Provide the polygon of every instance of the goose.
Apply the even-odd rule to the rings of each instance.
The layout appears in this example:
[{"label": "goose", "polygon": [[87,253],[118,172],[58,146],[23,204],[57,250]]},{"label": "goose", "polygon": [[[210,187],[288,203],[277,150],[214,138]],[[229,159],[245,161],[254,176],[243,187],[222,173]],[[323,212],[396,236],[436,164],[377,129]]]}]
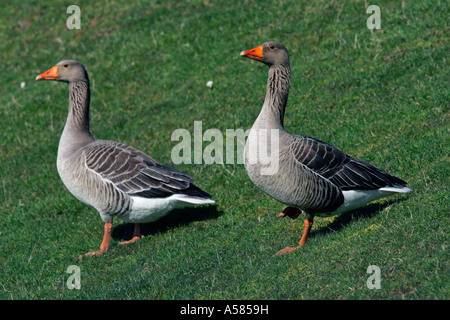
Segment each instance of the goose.
[{"label": "goose", "polygon": [[189,175],[159,163],[141,151],[122,143],[96,139],[91,135],[89,126],[90,86],[86,69],[80,62],[73,60],[63,60],[45,72],[37,76],[36,80],[60,81],[68,83],[69,93],[69,107],[67,120],[60,139],[57,158],[57,170],[66,188],[80,201],[97,210],[104,223],[104,234],[99,250],[88,252],[84,256],[101,255],[109,250],[113,218],[119,218],[126,222],[135,224],[133,236],[130,240],[118,243],[121,245],[133,243],[142,237],[139,224],[157,221],[173,209],[196,205],[214,204],[209,194],[194,185],[194,181]]},{"label": "goose", "polygon": [[244,166],[251,181],[260,189],[272,197],[288,206],[280,213],[279,217],[288,216],[293,219],[297,218],[302,212],[305,217],[303,234],[297,246],[284,248],[275,254],[279,255],[289,253],[302,247],[308,239],[315,216],[327,217],[339,214],[362,207],[372,201],[399,193],[407,193],[411,190],[402,179],[393,176],[371,164],[350,156],[331,145],[313,137],[298,135],[292,135],[286,132],[284,126],[284,115],[288,97],[291,71],[289,55],[285,46],[277,42],[270,41],[251,49],[243,51],[239,55],[267,64],[269,68],[266,94],[262,108],[248,135],[244,151]]}]

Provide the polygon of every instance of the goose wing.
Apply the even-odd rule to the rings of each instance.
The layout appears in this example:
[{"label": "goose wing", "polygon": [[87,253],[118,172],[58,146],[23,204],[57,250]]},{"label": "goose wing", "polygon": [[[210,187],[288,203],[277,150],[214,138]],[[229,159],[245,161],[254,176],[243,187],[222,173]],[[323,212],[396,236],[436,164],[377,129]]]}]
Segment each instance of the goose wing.
[{"label": "goose wing", "polygon": [[406,182],[396,177],[390,175],[385,171],[358,159],[349,156],[335,147],[317,139],[305,136],[293,136],[290,146],[290,150],[296,161],[307,167],[330,181],[342,190],[373,190],[388,186],[401,185],[406,185]]},{"label": "goose wing", "polygon": [[131,195],[135,195],[147,198],[163,198],[168,197],[174,194],[184,194],[197,197],[208,198],[211,196],[194,185],[194,181],[189,175],[159,163],[152,158],[140,151],[127,145],[115,142],[99,140],[89,145],[85,150],[85,164],[88,169],[101,176],[102,178],[111,182],[119,189],[124,192]]}]

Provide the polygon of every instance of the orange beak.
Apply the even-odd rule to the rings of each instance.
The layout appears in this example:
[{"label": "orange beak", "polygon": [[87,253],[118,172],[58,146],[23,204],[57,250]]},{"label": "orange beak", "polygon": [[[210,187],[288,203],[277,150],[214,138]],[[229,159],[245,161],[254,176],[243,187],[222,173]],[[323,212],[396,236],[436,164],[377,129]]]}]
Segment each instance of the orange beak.
[{"label": "orange beak", "polygon": [[36,80],[58,80],[57,66],[55,66],[45,72],[41,74],[36,77]]},{"label": "orange beak", "polygon": [[239,54],[242,56],[255,60],[261,61],[263,58],[263,48],[262,46],[258,46],[258,47],[248,50],[243,51]]}]

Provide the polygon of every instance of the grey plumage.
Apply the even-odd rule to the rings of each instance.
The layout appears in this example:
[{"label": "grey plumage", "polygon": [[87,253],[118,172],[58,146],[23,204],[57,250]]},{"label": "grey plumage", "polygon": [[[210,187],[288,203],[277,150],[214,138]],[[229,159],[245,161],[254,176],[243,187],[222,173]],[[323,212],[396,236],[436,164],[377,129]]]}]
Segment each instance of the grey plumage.
[{"label": "grey plumage", "polygon": [[[99,251],[91,252],[86,255],[101,254],[109,248],[109,240],[113,218],[118,217],[124,220],[137,223],[155,221],[164,215],[172,209],[195,204],[207,204],[214,203],[209,194],[194,185],[194,181],[189,175],[159,163],[149,156],[136,149],[121,143],[96,139],[90,134],[89,126],[90,85],[88,75],[82,64],[73,60],[64,60],[46,72],[38,76],[36,80],[57,80],[67,82],[69,86],[69,108],[67,120],[59,144],[57,162],[57,166],[60,176],[68,190],[81,201],[97,210],[105,223],[105,236]],[[141,237],[138,231],[134,238]]]},{"label": "grey plumage", "polygon": [[304,167],[303,170],[309,169],[326,179],[326,185],[335,185],[340,191],[324,197],[319,193],[316,194],[316,198],[327,199],[335,199],[335,206],[328,207],[325,203],[322,209],[320,206],[315,209],[304,210],[307,212],[331,212],[340,207],[336,204],[342,204],[343,198],[341,197],[342,191],[351,190],[374,190],[387,187],[405,186],[406,182],[396,177],[389,175],[387,172],[361,160],[351,157],[338,149],[324,142],[317,139],[305,136],[291,136],[290,147],[290,153],[299,164]]},{"label": "grey plumage", "polygon": [[[309,220],[305,224],[305,233],[299,246],[305,242],[314,216],[328,216],[354,209],[376,199],[398,193],[410,192],[409,188],[405,187],[406,182],[368,163],[350,156],[336,148],[320,140],[306,136],[292,135],[287,133],[284,128],[284,115],[288,97],[291,72],[289,56],[285,47],[279,43],[271,41],[249,50],[243,51],[240,55],[266,63],[269,67],[267,87],[264,103],[260,113],[253,125],[245,149],[245,167],[250,178],[256,186],[277,200],[288,205],[287,212],[292,213],[294,208],[301,209]],[[261,156],[259,152],[260,148],[265,149],[279,150],[275,155],[271,154],[268,158],[272,161],[277,161],[277,169],[265,175],[261,172],[266,164],[253,160]],[[261,138],[261,132],[272,131],[277,133],[275,140],[265,137]]]},{"label": "grey plumage", "polygon": [[110,181],[119,189],[125,193],[131,195],[136,195],[147,198],[156,197],[167,197],[174,194],[181,193],[188,195],[206,198],[210,198],[210,195],[196,187],[192,178],[187,174],[161,164],[140,151],[124,144],[110,141],[100,141],[100,142],[89,144],[85,149],[86,167],[100,175],[104,179]]},{"label": "grey plumage", "polygon": [[69,81],[69,113],[67,122],[60,141],[58,156],[58,170],[66,186],[70,186],[81,181],[83,186],[90,189],[84,192],[90,194],[80,195],[81,190],[74,190],[74,195],[84,202],[92,206],[99,211],[105,221],[111,221],[112,216],[119,216],[130,209],[132,195],[148,198],[165,198],[178,193],[203,198],[210,198],[209,194],[195,186],[192,178],[188,175],[159,163],[142,152],[127,145],[111,141],[94,139],[89,131],[89,114],[90,92],[89,79],[87,73],[82,65],[75,61],[63,61],[57,65],[68,65],[77,71],[78,76],[75,81]]}]

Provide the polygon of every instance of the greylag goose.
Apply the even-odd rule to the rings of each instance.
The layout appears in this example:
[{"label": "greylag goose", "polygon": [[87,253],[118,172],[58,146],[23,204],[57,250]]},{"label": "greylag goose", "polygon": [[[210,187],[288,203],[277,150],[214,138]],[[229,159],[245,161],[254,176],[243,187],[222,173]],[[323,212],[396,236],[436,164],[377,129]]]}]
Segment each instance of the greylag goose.
[{"label": "greylag goose", "polygon": [[85,256],[100,255],[109,249],[113,218],[117,217],[128,223],[135,223],[134,233],[131,240],[121,242],[120,244],[132,243],[142,237],[140,230],[140,223],[153,222],[164,216],[173,209],[193,205],[211,204],[215,202],[210,199],[210,195],[193,184],[192,178],[186,174],[159,163],[149,156],[138,150],[122,143],[95,139],[91,134],[89,128],[90,85],[87,72],[80,62],[72,60],[66,60],[60,62],[49,70],[37,76],[35,80],[56,80],[68,83],[69,93],[69,108],[67,120],[59,144],[57,162],[57,169],[64,184],[71,193],[79,200],[97,210],[105,224],[103,239],[99,250],[86,253]]},{"label": "greylag goose", "polygon": [[277,252],[277,254],[289,253],[303,246],[307,241],[315,216],[326,217],[338,214],[361,207],[372,201],[398,193],[404,193],[412,191],[406,186],[406,182],[370,164],[350,156],[330,145],[312,137],[288,134],[285,130],[283,122],[288,96],[291,71],[288,51],[281,43],[269,41],[253,49],[240,52],[241,56],[262,62],[269,66],[267,89],[262,109],[251,129],[246,143],[244,155],[244,164],[250,179],[259,189],[288,206],[279,216],[288,216],[295,220],[302,212],[305,216],[304,231],[298,246],[285,248]]}]

